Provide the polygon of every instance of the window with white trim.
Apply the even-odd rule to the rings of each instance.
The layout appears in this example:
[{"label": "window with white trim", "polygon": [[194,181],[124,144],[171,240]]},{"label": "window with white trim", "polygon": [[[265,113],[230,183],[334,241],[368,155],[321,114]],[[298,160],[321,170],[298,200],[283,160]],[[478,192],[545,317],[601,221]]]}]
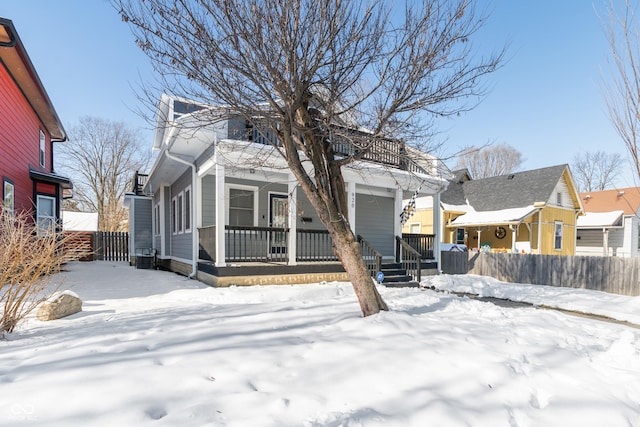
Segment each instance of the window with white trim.
[{"label": "window with white trim", "polygon": [[191,221],[192,223],[191,214],[191,186],[188,186],[184,192],[184,232],[191,232]]},{"label": "window with white trim", "polygon": [[409,226],[409,233],[414,234],[420,234],[421,230],[421,223],[417,222],[418,223],[410,223]]},{"label": "window with white trim", "polygon": [[171,228],[172,234],[176,234],[178,229],[177,224],[177,197],[173,197],[171,201]]},{"label": "window with white trim", "polygon": [[11,217],[13,217],[15,209],[15,188],[13,182],[5,178],[3,180],[3,212]]},{"label": "window with white trim", "polygon": [[37,204],[36,208],[37,214],[37,225],[39,234],[46,234],[55,231],[56,213],[56,199],[53,197],[38,195],[37,198]]},{"label": "window with white trim", "polygon": [[44,168],[45,167],[46,159],[46,155],[45,157],[46,151],[46,140],[44,132],[40,129],[39,150],[39,158],[40,166]]},{"label": "window with white trim", "polygon": [[556,250],[560,250],[562,249],[563,227],[563,223],[557,220],[554,224],[554,249]]},{"label": "window with white trim", "polygon": [[252,187],[244,186],[227,187],[228,201],[228,214],[227,219],[228,225],[237,226],[257,226],[257,190]]},{"label": "window with white trim", "polygon": [[183,233],[184,229],[184,193],[180,192],[177,197],[177,232],[179,233]]},{"label": "window with white trim", "polygon": [[157,203],[154,208],[154,233],[156,236],[160,235],[160,205],[161,204]]}]

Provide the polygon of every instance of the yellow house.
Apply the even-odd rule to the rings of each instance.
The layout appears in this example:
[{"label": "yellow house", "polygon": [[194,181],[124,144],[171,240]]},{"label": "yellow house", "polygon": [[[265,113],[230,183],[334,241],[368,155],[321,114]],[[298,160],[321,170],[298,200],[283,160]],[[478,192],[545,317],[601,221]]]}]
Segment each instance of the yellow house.
[{"label": "yellow house", "polygon": [[[471,250],[501,252],[513,252],[558,255],[574,255],[576,247],[576,229],[577,217],[585,213],[568,165],[555,166],[483,179],[473,180],[466,170],[456,171],[447,189],[440,197],[441,234],[443,243],[466,245]],[[433,234],[433,202],[424,200],[417,202],[415,212],[405,224],[403,232]]]}]

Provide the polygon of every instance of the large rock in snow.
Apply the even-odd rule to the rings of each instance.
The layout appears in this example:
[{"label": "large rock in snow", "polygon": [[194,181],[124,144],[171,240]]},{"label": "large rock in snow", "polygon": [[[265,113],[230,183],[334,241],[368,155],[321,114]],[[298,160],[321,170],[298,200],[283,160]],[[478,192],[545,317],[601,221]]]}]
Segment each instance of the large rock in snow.
[{"label": "large rock in snow", "polygon": [[65,291],[61,293],[56,293],[46,301],[41,304],[37,313],[37,319],[45,321],[59,319],[81,311],[82,311],[82,300],[74,293],[70,291]]}]

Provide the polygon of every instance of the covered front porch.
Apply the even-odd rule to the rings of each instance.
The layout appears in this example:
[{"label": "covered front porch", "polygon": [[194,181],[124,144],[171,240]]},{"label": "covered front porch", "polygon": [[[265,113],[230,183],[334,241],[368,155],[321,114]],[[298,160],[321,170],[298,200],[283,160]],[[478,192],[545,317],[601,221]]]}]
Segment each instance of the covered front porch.
[{"label": "covered front porch", "polygon": [[445,227],[448,231],[445,236],[445,242],[455,244],[465,244],[470,251],[478,251],[500,253],[537,253],[540,246],[540,224],[541,220],[540,207],[530,207],[478,212],[474,211],[468,212],[448,222]]},{"label": "covered front porch", "polygon": [[[198,228],[199,243],[198,270],[215,277],[215,284],[257,284],[278,282],[280,280],[291,281],[291,277],[285,278],[281,276],[302,276],[299,281],[348,280],[333,246],[328,231],[316,229],[297,229],[272,227],[224,226],[224,245],[216,245],[217,229],[216,225]],[[386,268],[400,269],[413,280],[419,281],[424,270],[437,270],[437,264],[435,258],[435,235],[404,234],[395,237],[394,254],[384,255],[359,234],[358,237],[365,262],[372,276]],[[221,247],[224,251],[224,262],[217,261],[216,247]]]}]

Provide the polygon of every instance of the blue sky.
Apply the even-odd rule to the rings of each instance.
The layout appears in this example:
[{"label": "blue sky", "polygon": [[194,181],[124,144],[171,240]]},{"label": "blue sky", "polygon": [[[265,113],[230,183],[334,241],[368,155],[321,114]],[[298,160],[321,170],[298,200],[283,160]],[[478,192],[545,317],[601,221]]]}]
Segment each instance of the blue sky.
[{"label": "blue sky", "polygon": [[[450,153],[468,145],[480,145],[490,141],[509,143],[522,152],[525,159],[523,170],[571,162],[573,156],[581,150],[615,152],[627,157],[623,143],[611,126],[601,94],[601,80],[605,73],[608,51],[601,20],[595,12],[604,12],[604,0],[495,0],[490,3],[490,18],[474,43],[482,51],[493,51],[508,42],[507,63],[486,81],[491,91],[475,110],[458,117],[437,122]],[[106,0],[0,0],[0,16],[12,19],[66,128],[71,128],[82,115],[89,115],[125,122],[140,129],[150,148],[152,132],[148,123],[134,112],[143,107],[132,89],[153,75],[150,63],[134,44],[130,31]],[[635,185],[629,174],[617,184],[622,187]],[[481,1],[480,10],[486,3]]]}]

